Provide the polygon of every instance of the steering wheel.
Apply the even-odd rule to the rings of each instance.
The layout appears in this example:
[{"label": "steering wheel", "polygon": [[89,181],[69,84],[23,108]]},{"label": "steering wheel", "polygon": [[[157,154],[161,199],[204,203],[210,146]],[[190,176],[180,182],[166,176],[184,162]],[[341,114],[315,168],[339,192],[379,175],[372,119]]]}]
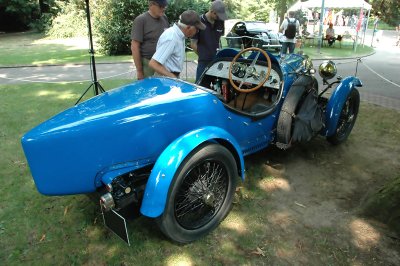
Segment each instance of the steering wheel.
[{"label": "steering wheel", "polygon": [[[230,64],[229,69],[229,81],[233,88],[239,92],[248,93],[255,91],[261,87],[268,79],[270,75],[271,69],[271,62],[270,58],[267,53],[263,50],[255,47],[251,47],[241,51],[235,56]],[[255,66],[260,55],[262,53],[267,60],[268,70],[265,77],[261,77],[260,73],[257,73]],[[250,65],[238,63],[237,61],[244,53],[252,51],[257,53]],[[255,79],[261,79],[259,83],[254,87],[244,89],[240,88],[246,83],[248,77],[252,77]],[[236,85],[232,78],[232,72],[239,74],[235,78],[235,80],[239,80],[240,82],[239,86]]]}]

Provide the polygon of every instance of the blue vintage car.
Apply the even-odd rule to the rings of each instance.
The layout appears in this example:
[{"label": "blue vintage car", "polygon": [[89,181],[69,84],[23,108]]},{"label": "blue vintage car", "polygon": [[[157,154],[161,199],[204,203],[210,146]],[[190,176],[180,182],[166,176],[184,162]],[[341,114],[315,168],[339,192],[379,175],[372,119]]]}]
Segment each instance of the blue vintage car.
[{"label": "blue vintage car", "polygon": [[[186,243],[196,240],[213,230],[230,211],[237,181],[245,178],[244,157],[272,145],[285,149],[297,142],[308,141],[318,134],[324,136],[333,144],[339,144],[347,139],[356,120],[360,99],[357,87],[363,85],[358,78],[351,76],[330,81],[336,74],[336,66],[332,61],[325,62],[318,68],[326,89],[319,89],[312,64],[306,56],[295,54],[280,58],[258,48],[249,48],[241,51],[226,49],[219,51],[215,60],[205,71],[197,84],[164,77],[152,77],[108,91],[70,108],[42,123],[25,134],[22,139],[22,145],[36,185],[39,192],[46,195],[65,195],[98,192],[102,211],[107,225],[126,240],[125,222],[118,212],[131,208],[133,204],[138,206],[142,215],[156,219],[161,231],[174,241]],[[330,97],[324,97],[328,90]]]}]

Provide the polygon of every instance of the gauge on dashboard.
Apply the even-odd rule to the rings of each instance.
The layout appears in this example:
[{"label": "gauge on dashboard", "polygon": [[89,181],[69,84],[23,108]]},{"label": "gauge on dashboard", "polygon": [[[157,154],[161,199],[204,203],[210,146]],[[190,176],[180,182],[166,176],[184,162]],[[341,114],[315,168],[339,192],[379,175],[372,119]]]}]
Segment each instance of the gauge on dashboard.
[{"label": "gauge on dashboard", "polygon": [[266,76],[266,73],[263,69],[260,73],[260,79],[263,80],[264,80]]},{"label": "gauge on dashboard", "polygon": [[218,70],[222,70],[224,65],[222,62],[218,64],[217,68]]}]

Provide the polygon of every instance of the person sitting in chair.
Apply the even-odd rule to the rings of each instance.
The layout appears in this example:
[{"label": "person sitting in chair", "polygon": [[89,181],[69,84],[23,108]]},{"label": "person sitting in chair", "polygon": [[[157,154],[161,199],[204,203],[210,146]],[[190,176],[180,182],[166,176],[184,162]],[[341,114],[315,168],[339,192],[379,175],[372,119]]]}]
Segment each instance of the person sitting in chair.
[{"label": "person sitting in chair", "polygon": [[328,42],[329,46],[332,46],[334,43],[336,39],[335,38],[335,32],[333,28],[333,24],[331,23],[330,22],[329,27],[326,31],[326,36],[325,38]]}]

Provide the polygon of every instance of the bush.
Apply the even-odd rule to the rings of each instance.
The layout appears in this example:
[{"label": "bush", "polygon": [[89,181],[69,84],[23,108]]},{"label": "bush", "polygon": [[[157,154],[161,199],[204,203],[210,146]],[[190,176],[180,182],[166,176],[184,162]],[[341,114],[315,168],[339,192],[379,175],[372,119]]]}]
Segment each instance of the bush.
[{"label": "bush", "polygon": [[[104,0],[96,1],[95,14],[94,13],[95,20],[95,30],[99,46],[99,51],[105,54],[110,55],[130,54],[131,30],[133,21],[135,17],[148,10],[148,1],[126,0],[114,1]],[[176,1],[171,1],[166,11],[167,18],[171,24],[178,19],[179,15],[185,10],[192,9],[202,13],[208,9],[209,5],[209,0],[174,0]]]},{"label": "bush", "polygon": [[[90,2],[90,6],[92,22],[92,29],[95,36],[99,52],[108,55],[113,55],[130,54],[131,30],[134,18],[148,10],[148,1],[126,0],[99,0]],[[84,2],[77,0],[71,0],[67,2],[61,1],[55,1],[56,7],[59,11],[57,15],[52,21],[50,29],[46,33],[52,37],[61,38],[87,35],[87,26]],[[200,14],[207,11],[210,4],[210,0],[170,0],[166,13],[168,19],[171,24],[177,20],[179,16],[184,10],[191,9],[196,10]],[[43,18],[43,20],[48,19],[50,18]]]},{"label": "bush", "polygon": [[60,10],[58,14],[52,21],[50,28],[46,33],[50,36],[56,38],[66,38],[78,36],[86,36],[88,29],[87,30],[86,14],[83,6],[78,2],[73,1],[71,2],[59,2],[59,6]]},{"label": "bush", "polygon": [[29,22],[38,17],[39,9],[38,10],[37,0],[0,0],[0,31],[4,30],[7,31],[24,30],[28,29]]},{"label": "bush", "polygon": [[146,11],[148,6],[147,1],[128,0],[120,1],[101,0],[96,2],[94,21],[93,25],[95,25],[94,30],[96,34],[100,52],[109,55],[130,54],[130,36],[133,18]]}]

